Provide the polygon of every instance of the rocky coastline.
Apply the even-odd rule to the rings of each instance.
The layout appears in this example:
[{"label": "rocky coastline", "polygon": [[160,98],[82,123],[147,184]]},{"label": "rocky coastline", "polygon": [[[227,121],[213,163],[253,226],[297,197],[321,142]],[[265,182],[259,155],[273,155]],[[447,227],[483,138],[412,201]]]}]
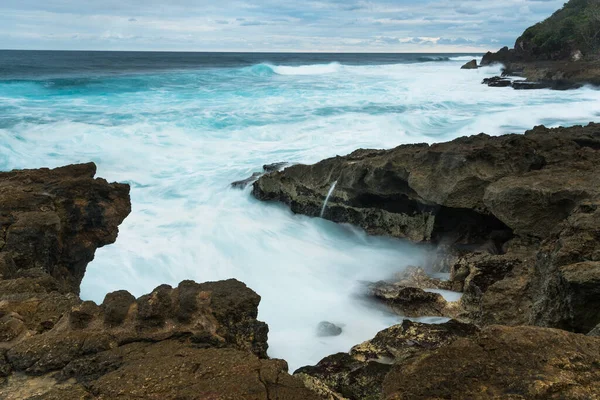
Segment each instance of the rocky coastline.
[{"label": "rocky coastline", "polygon": [[[129,186],[95,178],[95,164],[0,173],[0,194],[2,238],[0,253],[0,399],[252,399],[593,399],[600,398],[600,188],[600,124],[552,129],[537,127],[523,135],[488,136],[483,134],[434,145],[408,145],[389,150],[361,150],[312,165],[296,165],[268,170],[253,185],[253,194],[261,200],[286,202],[295,213],[317,216],[335,181],[324,218],[358,225],[373,234],[404,238],[436,249],[429,261],[386,281],[367,284],[367,292],[399,315],[447,317],[447,323],[427,324],[405,320],[346,352],[335,354],[290,374],[286,362],[267,358],[268,326],[257,319],[260,296],[237,280],[202,283],[184,281],[174,288],[165,284],[137,299],[125,290],[107,294],[101,305],[79,299],[79,285],[97,248],[115,242],[119,224],[130,214]],[[434,290],[462,292],[460,301],[448,302]],[[431,272],[448,272],[450,279],[432,278]]]},{"label": "rocky coastline", "polygon": [[288,375],[285,361],[268,359],[266,355],[268,326],[256,319],[260,296],[237,280],[197,284],[191,281],[181,282],[175,289],[165,284],[137,299],[126,291],[109,292],[101,305],[79,299],[79,288],[87,264],[93,259],[95,250],[116,240],[119,225],[130,212],[129,186],[94,178],[96,167],[92,163],[53,169],[28,170],[0,173],[0,212],[2,234],[0,245],[0,398],[5,400],[130,399],[318,399],[298,379]]},{"label": "rocky coastline", "polygon": [[[312,387],[330,389],[329,398],[364,399],[417,399],[436,398],[469,399],[511,398],[518,399],[600,399],[600,385],[583,377],[600,376],[600,340],[596,337],[600,318],[600,123],[553,129],[540,126],[524,133],[494,137],[483,134],[460,138],[446,143],[405,145],[389,150],[358,150],[346,156],[330,158],[313,165],[295,165],[263,176],[254,183],[252,194],[260,200],[283,202],[294,212],[317,217],[327,196],[329,201],[323,217],[335,222],[356,224],[371,234],[401,238],[437,248],[429,262],[387,282],[372,283],[371,294],[402,316],[445,316],[453,319],[449,323],[435,326],[408,322],[379,333],[377,337],[346,352],[325,358],[317,366],[303,368],[296,372]],[[430,289],[462,291],[460,302],[449,303]],[[449,282],[428,277],[428,272],[449,272]]]},{"label": "rocky coastline", "polygon": [[571,0],[547,19],[529,28],[517,39],[513,48],[505,47],[496,52],[489,52],[483,56],[480,66],[487,66],[495,64],[502,64],[504,68],[501,76],[484,80],[483,83],[493,87],[505,87],[510,86],[516,89],[532,89],[547,88],[559,90],[575,89],[585,85],[600,86],[600,3],[595,0]]}]

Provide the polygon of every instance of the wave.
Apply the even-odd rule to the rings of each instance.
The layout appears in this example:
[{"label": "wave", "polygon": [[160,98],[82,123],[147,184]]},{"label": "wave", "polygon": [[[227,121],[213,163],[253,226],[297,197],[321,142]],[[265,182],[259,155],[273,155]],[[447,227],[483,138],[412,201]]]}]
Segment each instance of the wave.
[{"label": "wave", "polygon": [[450,61],[450,57],[446,56],[420,56],[416,58],[418,61],[423,62],[443,61]]},{"label": "wave", "polygon": [[474,59],[478,59],[481,58],[481,55],[465,55],[467,56],[462,56],[450,57],[449,60],[452,61],[470,61]]},{"label": "wave", "polygon": [[295,76],[304,76],[330,74],[339,72],[342,66],[339,62],[334,62],[327,64],[319,64],[295,66],[273,65],[265,63],[258,64],[248,68],[254,74],[260,76],[278,75]]}]

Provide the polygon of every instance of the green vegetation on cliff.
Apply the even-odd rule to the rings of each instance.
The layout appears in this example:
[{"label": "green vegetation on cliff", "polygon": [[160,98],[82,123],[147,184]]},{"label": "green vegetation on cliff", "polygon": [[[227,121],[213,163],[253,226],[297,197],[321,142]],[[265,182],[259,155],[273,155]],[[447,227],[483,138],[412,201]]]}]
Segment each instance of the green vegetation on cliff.
[{"label": "green vegetation on cliff", "polygon": [[546,20],[528,28],[516,42],[515,51],[529,54],[537,58],[560,59],[569,57],[578,50],[586,57],[597,57],[600,49],[600,0],[571,0]]}]

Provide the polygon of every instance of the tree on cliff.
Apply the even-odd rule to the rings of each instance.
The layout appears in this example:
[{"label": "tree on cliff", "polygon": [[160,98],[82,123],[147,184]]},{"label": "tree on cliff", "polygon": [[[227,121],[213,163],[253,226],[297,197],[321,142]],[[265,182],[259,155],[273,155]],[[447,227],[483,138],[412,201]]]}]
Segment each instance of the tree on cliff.
[{"label": "tree on cliff", "polygon": [[546,20],[527,29],[522,36],[517,39],[515,50],[522,54],[544,59],[563,59],[571,57],[575,51],[581,51],[585,57],[599,57],[598,51],[600,47],[600,0],[571,0]]}]

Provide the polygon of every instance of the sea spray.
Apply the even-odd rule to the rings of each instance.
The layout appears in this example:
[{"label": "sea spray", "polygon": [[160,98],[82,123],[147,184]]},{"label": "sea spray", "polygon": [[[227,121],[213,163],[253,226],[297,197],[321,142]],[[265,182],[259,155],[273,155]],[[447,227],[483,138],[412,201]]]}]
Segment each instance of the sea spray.
[{"label": "sea spray", "polygon": [[321,218],[323,218],[325,213],[328,202],[330,198],[334,191],[337,184],[337,181],[335,181],[331,186],[323,204],[322,209],[320,215]]}]

